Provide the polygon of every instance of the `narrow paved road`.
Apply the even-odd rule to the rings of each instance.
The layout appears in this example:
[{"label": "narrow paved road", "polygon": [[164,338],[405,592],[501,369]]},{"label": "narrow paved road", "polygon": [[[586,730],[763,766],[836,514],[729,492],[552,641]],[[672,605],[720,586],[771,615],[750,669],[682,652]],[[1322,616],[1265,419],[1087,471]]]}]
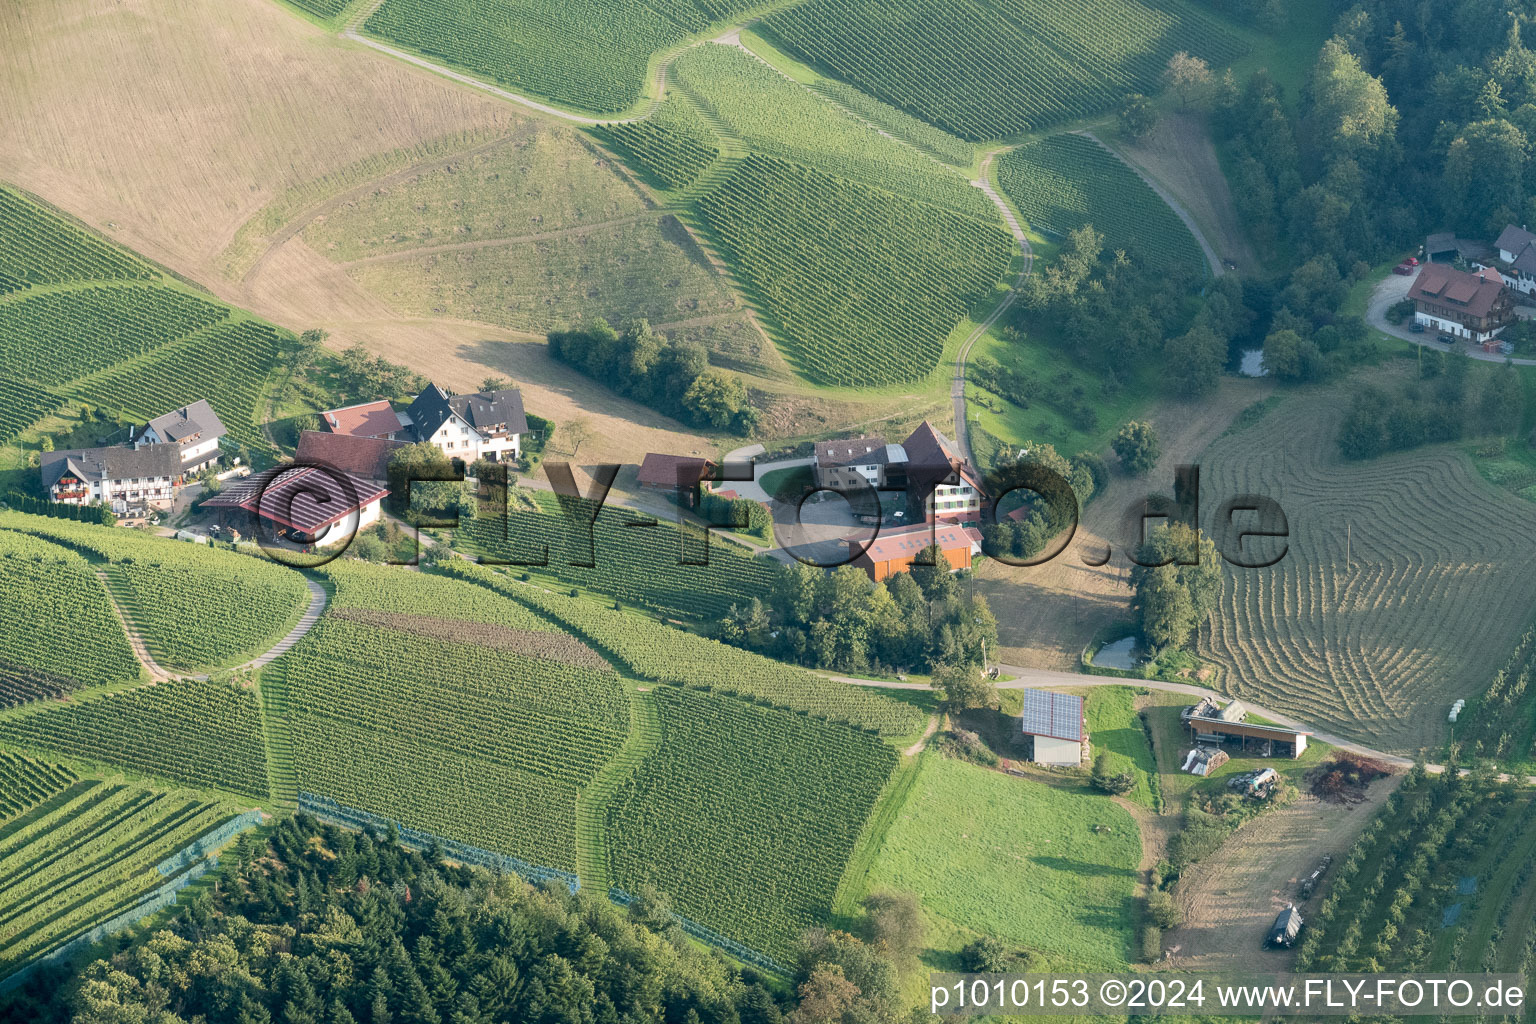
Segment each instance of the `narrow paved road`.
[{"label": "narrow paved road", "polygon": [[326,592],[321,585],[312,580],[305,580],[311,595],[310,604],[292,630],[274,646],[259,656],[238,666],[239,670],[258,669],[270,663],[290,649],[312,629],[326,608],[327,600]]},{"label": "narrow paved road", "polygon": [[[1015,678],[998,684],[998,689],[1022,689],[1043,686],[1070,687],[1135,686],[1198,697],[1208,696],[1226,701],[1232,699],[1199,685],[1141,678],[1097,676],[1054,670],[1032,668],[994,663],[999,671]],[[1252,713],[1286,727],[1310,733],[1315,740],[1346,751],[1377,759],[1403,769],[1412,767],[1412,759],[1381,751],[1311,727],[1285,714],[1258,705],[1245,697],[1241,701]],[[929,684],[883,681],[847,676],[830,676],[836,681],[877,688],[931,690]],[[1443,765],[1429,764],[1427,770],[1437,773],[1446,770]],[[1525,784],[1536,785],[1536,775],[1524,778]]]},{"label": "narrow paved road", "polygon": [[1084,129],[1077,133],[1091,140],[1131,170],[1167,204],[1185,225],[1202,249],[1213,276],[1220,277],[1226,272],[1221,259],[1198,226],[1189,211],[1157,181],[1095,135],[1092,131]]}]

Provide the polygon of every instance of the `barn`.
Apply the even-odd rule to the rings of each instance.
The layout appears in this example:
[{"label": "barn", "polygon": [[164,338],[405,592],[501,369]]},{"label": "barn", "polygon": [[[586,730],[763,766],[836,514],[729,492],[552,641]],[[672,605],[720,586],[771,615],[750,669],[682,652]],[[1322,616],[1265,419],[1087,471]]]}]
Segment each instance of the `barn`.
[{"label": "barn", "polygon": [[1083,697],[1024,688],[1021,721],[1022,735],[1032,737],[1034,748],[1033,763],[1050,766],[1078,766],[1087,758],[1088,738]]}]

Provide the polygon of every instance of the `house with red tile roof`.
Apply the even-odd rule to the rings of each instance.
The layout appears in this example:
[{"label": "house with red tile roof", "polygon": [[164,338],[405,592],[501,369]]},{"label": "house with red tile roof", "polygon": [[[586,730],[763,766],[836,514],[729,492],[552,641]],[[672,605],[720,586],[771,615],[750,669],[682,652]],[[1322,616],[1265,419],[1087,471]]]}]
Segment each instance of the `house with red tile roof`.
[{"label": "house with red tile roof", "polygon": [[1483,344],[1515,320],[1513,297],[1503,278],[1495,268],[1483,267],[1469,274],[1444,264],[1431,263],[1423,266],[1407,295],[1415,304],[1415,320],[1429,330]]},{"label": "house with red tile roof", "polygon": [[324,430],[333,434],[369,438],[395,439],[402,429],[401,422],[391,403],[385,400],[379,400],[321,412],[320,417]]}]

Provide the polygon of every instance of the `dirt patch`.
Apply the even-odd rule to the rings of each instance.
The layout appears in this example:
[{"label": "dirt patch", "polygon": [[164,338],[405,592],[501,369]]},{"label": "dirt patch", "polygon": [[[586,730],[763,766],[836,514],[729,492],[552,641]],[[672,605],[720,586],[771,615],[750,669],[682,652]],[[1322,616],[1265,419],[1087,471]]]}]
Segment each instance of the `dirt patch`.
[{"label": "dirt patch", "polygon": [[1252,273],[1259,269],[1258,260],[1242,228],[1233,204],[1227,180],[1221,170],[1213,144],[1202,120],[1190,114],[1172,114],[1164,117],[1152,134],[1133,145],[1116,140],[1116,145],[1129,159],[1143,168],[1186,207],[1220,257],[1237,263],[1239,272]]},{"label": "dirt patch", "polygon": [[[1252,970],[1261,964],[1278,972],[1291,969],[1294,952],[1265,949],[1262,942],[1277,913],[1296,898],[1298,882],[1311,872],[1324,854],[1342,855],[1402,780],[1398,775],[1372,784],[1360,802],[1349,806],[1327,803],[1306,792],[1287,805],[1267,812],[1238,829],[1216,852],[1187,870],[1173,891],[1186,923],[1164,935],[1164,949],[1172,952],[1168,963],[1181,970]],[[1302,904],[1304,918],[1312,904]]]},{"label": "dirt patch", "polygon": [[[1070,545],[1054,559],[1042,565],[1022,569],[989,559],[978,572],[977,590],[987,598],[999,622],[1000,661],[1028,667],[1075,671],[1080,653],[1099,629],[1130,617],[1129,563],[1123,517],[1153,493],[1171,493],[1175,465],[1192,463],[1222,433],[1243,408],[1267,395],[1273,386],[1262,380],[1224,380],[1215,396],[1196,402],[1163,402],[1148,416],[1162,443],[1162,455],[1153,473],[1135,479],[1118,473],[1084,511],[1080,528]],[[1108,564],[1085,564],[1103,559],[1107,547],[1112,551]],[[1213,495],[1202,503],[1212,505],[1221,499]]]},{"label": "dirt patch", "polygon": [[612,671],[611,666],[593,650],[570,635],[556,632],[517,629],[490,623],[478,623],[432,616],[364,609],[331,609],[331,616],[379,628],[386,628],[444,642],[473,644],[526,656],[594,670]]}]

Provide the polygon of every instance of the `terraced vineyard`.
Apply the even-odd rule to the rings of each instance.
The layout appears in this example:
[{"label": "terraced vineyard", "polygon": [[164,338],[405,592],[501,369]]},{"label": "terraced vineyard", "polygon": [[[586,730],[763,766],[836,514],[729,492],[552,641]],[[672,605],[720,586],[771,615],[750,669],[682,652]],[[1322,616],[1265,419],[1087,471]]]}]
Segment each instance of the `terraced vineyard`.
[{"label": "terraced vineyard", "polygon": [[[539,491],[540,513],[513,511],[507,518],[505,531],[499,518],[481,517],[461,525],[457,534],[488,559],[526,563],[528,570],[599,591],[673,615],[715,619],[748,595],[764,593],[775,576],[776,564],[742,553],[743,549],[717,539],[710,543],[708,566],[679,565],[683,549],[676,525],[665,520],[638,526],[626,524],[651,521],[642,513],[609,505],[598,516],[592,530],[592,549],[584,549],[580,530],[573,535],[552,494]],[[591,561],[591,567],[569,564],[574,561]],[[547,557],[547,565],[530,564]]]},{"label": "terraced vineyard", "polygon": [[183,792],[163,792],[129,784],[94,782],[74,790],[72,798],[0,839],[0,978],[102,921],[131,908],[140,898],[163,885],[173,871],[166,860],[232,815],[232,808]]},{"label": "terraced vineyard", "polygon": [[467,622],[492,624],[518,629],[557,632],[548,621],[519,604],[472,584],[425,572],[416,572],[402,566],[386,566],[350,559],[337,559],[320,570],[333,586],[335,592],[330,608],[338,610],[354,609],[398,613],[427,614]]},{"label": "terraced vineyard", "polygon": [[284,343],[275,329],[250,319],[221,323],[157,351],[147,359],[98,376],[73,389],[76,396],[96,405],[120,410],[132,417],[145,419],[207,397],[225,425],[232,440],[257,449],[268,448],[257,422],[264,414],[262,400],[267,382]]},{"label": "terraced vineyard", "polygon": [[410,48],[510,88],[597,113],[624,112],[638,101],[652,54],[753,5],[747,0],[614,0],[608,4],[587,0],[565,3],[549,0],[386,0],[363,26],[368,33]]},{"label": "terraced vineyard", "polygon": [[80,549],[110,563],[104,568],[109,582],[157,662],[169,669],[188,670],[233,664],[265,651],[291,629],[308,605],[310,594],[301,575],[267,558],[174,541],[119,529],[9,512],[0,518],[0,524]]},{"label": "terraced vineyard", "polygon": [[[1199,637],[1199,653],[1221,668],[1216,684],[1233,696],[1243,696],[1372,746],[1409,753],[1444,741],[1448,708],[1457,697],[1473,698],[1494,677],[1526,629],[1536,598],[1536,578],[1507,553],[1521,550],[1536,530],[1536,507],[1481,480],[1462,453],[1441,447],[1345,464],[1337,454],[1336,431],[1348,404],[1348,383],[1289,397],[1255,424],[1217,440],[1201,457],[1202,487],[1211,495],[1265,494],[1279,502],[1289,520],[1288,552],[1275,566],[1261,569],[1228,568],[1218,609]],[[1448,529],[1449,518],[1479,524],[1478,529]],[[1250,556],[1264,553],[1251,539],[1244,548]]]},{"label": "terraced vineyard", "polygon": [[64,767],[39,761],[0,749],[0,826],[59,793],[76,781],[76,776]]},{"label": "terraced vineyard", "polygon": [[503,574],[458,559],[440,564],[441,569],[478,581],[543,613],[610,654],[632,673],[645,679],[724,692],[889,735],[908,735],[922,729],[925,716],[919,709],[866,688],[849,686],[646,618],[605,609],[594,602],[552,593],[536,585],[520,583]]},{"label": "terraced vineyard", "polygon": [[[64,694],[79,687],[137,679],[141,669],[107,594],[85,559],[68,549],[27,534],[0,529],[0,640],[0,708]],[[8,523],[32,517],[6,516]]]},{"label": "terraced vineyard", "polygon": [[10,440],[73,398],[141,421],[205,397],[216,408],[234,439],[253,447],[266,447],[255,423],[259,404],[282,341],[276,330],[252,321],[231,319],[231,308],[191,293],[136,256],[13,191],[0,186],[0,358],[7,369],[0,382],[0,444]]},{"label": "terraced vineyard", "polygon": [[0,186],[0,277],[12,283],[7,287],[0,287],[0,293],[35,284],[59,283],[77,280],[156,280],[160,275],[143,261],[10,189]]},{"label": "terraced vineyard", "polygon": [[[997,221],[997,212],[978,189],[971,186],[966,175],[852,117],[819,93],[788,78],[753,55],[733,46],[704,45],[686,49],[674,61],[668,72],[682,90],[750,150],[798,163],[989,222]],[[930,134],[943,134],[924,126]]]},{"label": "terraced vineyard", "polygon": [[824,921],[844,867],[866,819],[899,758],[893,749],[871,736],[789,712],[747,704],[733,698],[671,687],[653,691],[663,731],[660,745],[618,789],[607,810],[608,859],[613,883],[631,892],[646,882],[671,895],[675,911],[785,963],[801,930]]},{"label": "terraced vineyard", "polygon": [[[956,323],[989,294],[1008,266],[1013,242],[999,226],[927,205],[902,201],[890,193],[769,157],[752,155],[713,193],[699,200],[699,209],[718,245],[762,310],[775,322],[797,369],[816,382],[844,386],[866,386],[918,381],[932,372]],[[817,259],[805,259],[813,237]]]},{"label": "terraced vineyard", "polygon": [[264,672],[263,687],[275,687],[285,713],[299,789],[427,831],[545,866],[574,870],[576,861],[576,794],[621,747],[629,727],[629,702],[612,671],[527,657],[508,650],[463,642],[450,644],[429,637],[327,616],[300,644]]},{"label": "terraced vineyard", "polygon": [[604,126],[601,135],[634,165],[653,176],[662,187],[672,189],[683,188],[695,181],[720,155],[719,139],[693,106],[681,99],[673,97],[660,104],[650,116],[640,121],[617,123]]},{"label": "terraced vineyard", "polygon": [[1144,266],[1183,265],[1200,274],[1205,271],[1205,260],[1199,245],[1176,214],[1136,174],[1091,139],[1078,134],[1061,134],[1041,139],[1005,153],[998,161],[998,182],[1004,194],[1031,225],[1060,236],[1090,223],[1104,235],[1107,250],[1123,249]]},{"label": "terraced vineyard", "polygon": [[810,0],[772,13],[764,22],[769,38],[803,60],[964,139],[976,141],[1003,138],[1102,113],[1130,92],[1153,93],[1169,57],[1181,50],[1202,56],[1218,69],[1243,53],[1243,43],[1216,19],[1176,0],[855,0]]},{"label": "terraced vineyard", "polygon": [[25,750],[119,768],[201,788],[214,788],[265,800],[268,783],[259,706],[254,691],[232,684],[186,679],[28,709],[25,713],[0,719],[0,741]]}]

